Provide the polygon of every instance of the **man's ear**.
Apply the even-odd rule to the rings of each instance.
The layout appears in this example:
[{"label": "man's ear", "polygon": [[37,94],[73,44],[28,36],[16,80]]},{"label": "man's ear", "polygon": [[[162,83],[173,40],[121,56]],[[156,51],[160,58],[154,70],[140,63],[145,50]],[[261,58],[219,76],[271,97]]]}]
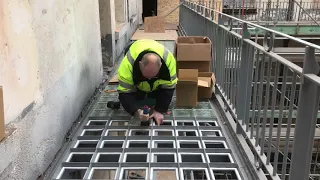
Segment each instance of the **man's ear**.
[{"label": "man's ear", "polygon": [[140,70],[142,70],[144,67],[142,62],[140,60],[139,65]]},{"label": "man's ear", "polygon": [[142,68],[143,66],[143,64],[140,60],[139,62],[139,67]]}]

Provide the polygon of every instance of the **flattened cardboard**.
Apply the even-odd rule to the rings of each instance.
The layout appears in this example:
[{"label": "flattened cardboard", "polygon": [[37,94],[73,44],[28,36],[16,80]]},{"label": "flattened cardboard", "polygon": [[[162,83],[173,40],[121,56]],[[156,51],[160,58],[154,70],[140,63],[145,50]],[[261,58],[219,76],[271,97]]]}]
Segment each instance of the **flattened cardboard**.
[{"label": "flattened cardboard", "polygon": [[211,84],[211,78],[207,77],[198,77],[198,86],[201,87],[211,87],[212,82]]},{"label": "flattened cardboard", "polygon": [[165,32],[163,33],[150,33],[146,32],[143,30],[136,30],[136,31],[131,38],[132,41],[142,39],[150,39],[157,40],[172,41],[176,41],[178,35],[176,30],[165,30]]},{"label": "flattened cardboard", "polygon": [[3,90],[1,86],[0,87],[0,142],[3,138],[4,140],[5,134],[5,129],[4,114],[4,105],[3,94]]},{"label": "flattened cardboard", "polygon": [[[165,22],[165,29],[168,30],[178,30],[178,24],[174,23],[171,23]],[[140,30],[144,30],[145,28],[144,29],[144,24],[140,25],[139,28]]]},{"label": "flattened cardboard", "polygon": [[212,45],[211,41],[208,37],[202,36],[188,36],[184,37],[178,37],[176,41],[176,46],[175,51],[177,61],[211,61],[212,59]]},{"label": "flattened cardboard", "polygon": [[165,18],[160,16],[154,16],[152,17],[145,17],[144,22],[144,26],[145,32],[152,33],[165,33]]},{"label": "flattened cardboard", "polygon": [[110,79],[109,84],[118,84],[119,80],[118,82],[118,74],[116,74]]},{"label": "flattened cardboard", "polygon": [[178,73],[179,71],[180,76],[177,83],[176,90],[176,106],[179,107],[195,107],[197,106],[198,96],[198,70],[194,69],[179,69]]},{"label": "flattened cardboard", "polygon": [[208,99],[212,97],[212,93],[214,92],[215,84],[216,81],[214,73],[210,72],[199,72],[198,75],[198,98],[201,99]]}]

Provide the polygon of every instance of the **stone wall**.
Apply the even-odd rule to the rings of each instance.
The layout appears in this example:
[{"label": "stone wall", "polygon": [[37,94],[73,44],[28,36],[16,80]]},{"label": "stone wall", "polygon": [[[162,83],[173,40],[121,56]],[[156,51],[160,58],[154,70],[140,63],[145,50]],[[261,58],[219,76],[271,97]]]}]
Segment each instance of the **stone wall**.
[{"label": "stone wall", "polygon": [[0,143],[0,179],[36,179],[48,166],[61,146],[67,132],[80,113],[84,105],[101,82],[102,70],[99,13],[98,0],[30,0],[26,1],[16,0],[0,0],[0,84],[4,89],[5,122],[7,129],[15,129],[12,134]]}]

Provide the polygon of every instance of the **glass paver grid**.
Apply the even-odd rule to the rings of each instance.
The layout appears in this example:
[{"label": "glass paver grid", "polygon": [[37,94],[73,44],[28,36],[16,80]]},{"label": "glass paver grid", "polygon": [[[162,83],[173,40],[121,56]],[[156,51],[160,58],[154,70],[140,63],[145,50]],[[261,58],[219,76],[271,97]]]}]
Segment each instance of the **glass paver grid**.
[{"label": "glass paver grid", "polygon": [[[79,134],[62,163],[61,167],[58,171],[56,179],[131,179],[179,179],[183,180],[192,179],[241,179],[238,169],[219,124],[209,101],[199,102],[197,107],[192,109],[179,109],[175,108],[175,96],[170,107],[171,114],[165,116],[164,124],[160,126],[153,123],[148,127],[144,127],[132,124],[132,120],[129,114],[125,112],[122,107],[118,110],[112,110],[107,108],[108,101],[117,99],[117,93],[103,93],[99,100],[94,106]],[[115,89],[116,85],[108,85],[105,89]],[[137,136],[137,132],[145,132]]]}]

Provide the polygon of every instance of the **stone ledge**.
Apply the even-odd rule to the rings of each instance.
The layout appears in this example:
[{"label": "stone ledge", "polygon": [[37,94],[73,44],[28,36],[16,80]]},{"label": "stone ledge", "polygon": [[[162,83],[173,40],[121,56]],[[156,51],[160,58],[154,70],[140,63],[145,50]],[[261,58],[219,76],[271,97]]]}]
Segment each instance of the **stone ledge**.
[{"label": "stone ledge", "polygon": [[133,15],[129,20],[129,22],[124,23],[120,24],[116,27],[115,34],[115,40],[118,40],[122,38],[120,37],[123,37],[129,30],[132,24],[133,24],[138,20],[138,16],[137,15]]},{"label": "stone ledge", "polygon": [[5,129],[5,135],[3,139],[1,141],[0,139],[0,144],[5,142],[13,133],[16,129],[17,128],[9,127]]}]

